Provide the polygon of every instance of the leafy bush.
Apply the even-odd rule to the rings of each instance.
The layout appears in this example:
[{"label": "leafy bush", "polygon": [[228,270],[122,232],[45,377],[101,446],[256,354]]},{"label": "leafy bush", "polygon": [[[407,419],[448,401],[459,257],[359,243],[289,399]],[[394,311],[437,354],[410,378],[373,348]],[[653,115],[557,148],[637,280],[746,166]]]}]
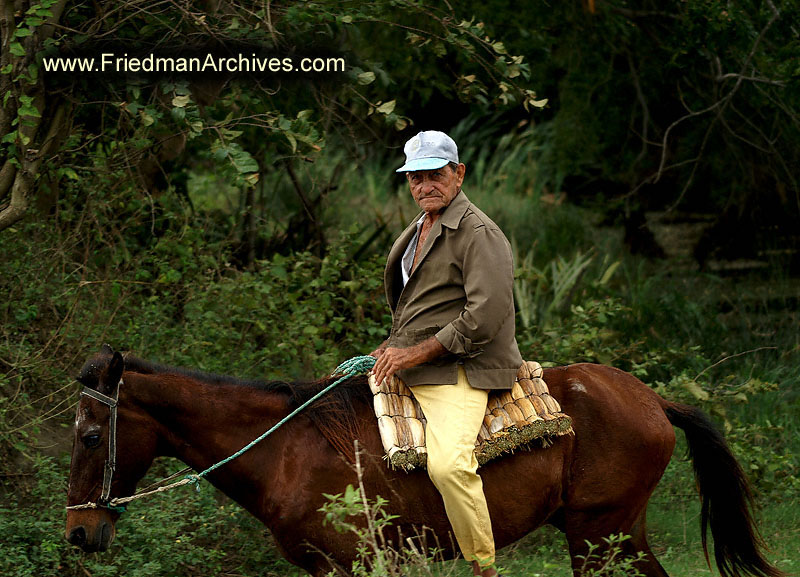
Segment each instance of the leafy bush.
[{"label": "leafy bush", "polygon": [[384,265],[376,258],[354,263],[350,257],[354,248],[353,236],[344,235],[341,241],[333,244],[322,259],[307,252],[294,255],[290,258],[279,255],[258,263],[255,271],[233,272],[196,290],[191,287],[185,300],[183,329],[187,335],[179,359],[185,364],[230,372],[230,367],[220,363],[234,349],[245,373],[275,376],[299,375],[310,377],[327,373],[347,357],[369,352],[387,336],[390,322],[383,304],[382,274]]}]

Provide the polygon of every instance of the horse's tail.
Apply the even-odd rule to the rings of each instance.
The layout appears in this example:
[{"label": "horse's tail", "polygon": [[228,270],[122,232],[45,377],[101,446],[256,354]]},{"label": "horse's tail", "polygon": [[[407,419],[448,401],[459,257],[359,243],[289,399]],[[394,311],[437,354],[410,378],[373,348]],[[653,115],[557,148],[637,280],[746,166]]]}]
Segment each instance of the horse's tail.
[{"label": "horse's tail", "polygon": [[713,537],[715,561],[722,577],[736,577],[742,574],[748,574],[759,577],[779,577],[785,574],[766,560],[762,552],[765,545],[755,525],[752,512],[754,503],[748,482],[743,471],[720,432],[707,415],[698,409],[687,405],[666,402],[664,408],[666,415],[671,423],[684,431],[701,499],[701,529],[703,549],[708,563],[707,530],[709,526]]}]

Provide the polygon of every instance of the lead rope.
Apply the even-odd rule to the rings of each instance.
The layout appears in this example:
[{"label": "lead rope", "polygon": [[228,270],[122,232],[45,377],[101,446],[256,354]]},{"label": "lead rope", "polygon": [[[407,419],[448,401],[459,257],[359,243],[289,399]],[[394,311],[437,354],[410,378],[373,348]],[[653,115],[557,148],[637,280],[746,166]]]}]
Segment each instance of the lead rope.
[{"label": "lead rope", "polygon": [[67,507],[67,510],[73,510],[105,508],[124,513],[126,503],[188,484],[194,484],[199,492],[199,480],[211,472],[242,455],[254,446],[266,438],[307,407],[312,404],[349,378],[370,371],[374,366],[376,359],[371,356],[356,356],[342,363],[333,371],[332,375],[342,375],[339,379],[332,383],[299,406],[260,436],[232,455],[216,463],[199,473],[187,475],[179,481],[152,489],[151,488],[183,474],[192,468],[186,468],[170,476],[129,497],[113,498],[106,504],[100,504],[93,502]]}]

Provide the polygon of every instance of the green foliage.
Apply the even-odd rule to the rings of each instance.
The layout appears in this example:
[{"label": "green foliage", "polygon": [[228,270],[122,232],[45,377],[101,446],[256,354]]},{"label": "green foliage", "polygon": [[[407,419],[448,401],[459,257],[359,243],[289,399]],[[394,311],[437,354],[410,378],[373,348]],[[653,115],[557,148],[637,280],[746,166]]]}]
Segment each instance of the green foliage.
[{"label": "green foliage", "polygon": [[731,427],[727,434],[727,440],[740,461],[748,477],[754,484],[761,496],[780,501],[793,500],[800,490],[800,465],[797,460],[793,442],[787,437],[787,427],[783,425],[775,425],[768,421],[764,424],[758,423],[741,423]]},{"label": "green foliage", "polygon": [[[596,291],[606,286],[621,262],[608,263],[604,261],[597,272],[598,278],[583,279],[594,259],[593,253],[583,254],[579,249],[571,259],[559,257],[549,263],[548,267],[543,269],[535,267],[532,250],[521,258],[515,242],[512,245],[517,265],[515,276],[514,293],[518,316],[525,331],[535,327],[546,332],[557,313],[568,309],[573,298],[581,291],[586,298],[586,290]],[[606,313],[598,311],[598,319],[603,325],[606,321]],[[574,312],[583,313],[582,308]]]},{"label": "green foliage", "polygon": [[[0,561],[0,571],[4,574],[23,577],[46,574],[55,574],[61,562],[62,540],[61,534],[63,530],[56,520],[60,515],[62,503],[56,504],[60,494],[54,494],[53,488],[64,485],[63,471],[49,458],[37,456],[32,461],[31,477],[20,482],[14,494],[17,499],[0,507],[0,532],[4,537],[8,553]],[[37,503],[37,514],[31,516],[19,514],[19,506],[29,499]],[[4,489],[9,489],[8,485],[4,483]]]},{"label": "green foliage", "polygon": [[[209,359],[224,359],[228,351],[237,350],[245,367],[260,367],[269,374],[278,375],[294,374],[308,376],[323,374],[337,365],[341,360],[361,351],[371,343],[378,344],[387,334],[385,312],[376,310],[374,303],[382,298],[382,265],[376,257],[359,264],[351,261],[354,244],[353,236],[343,235],[343,241],[337,244],[321,259],[309,253],[296,254],[290,259],[277,254],[269,260],[259,262],[257,270],[230,274],[195,291],[191,289],[184,301],[184,328],[196,338],[186,341],[181,356],[192,366],[206,365]],[[222,366],[209,367],[219,371]]]},{"label": "green foliage", "polygon": [[[262,526],[237,506],[206,489],[198,493],[187,491],[161,495],[153,501],[135,503],[117,524],[117,538],[107,553],[102,555],[86,555],[65,546],[63,537],[66,478],[64,474],[67,463],[63,457],[58,460],[37,456],[29,473],[14,488],[6,480],[2,489],[13,489],[17,500],[0,508],[0,528],[7,550],[0,562],[0,573],[20,577],[32,577],[44,575],[61,575],[65,577],[126,575],[141,577],[156,575],[190,575],[215,576],[231,571],[268,576],[293,575],[294,569],[280,557],[265,538]],[[147,478],[151,480],[178,465],[174,461],[158,464]],[[240,544],[245,542],[250,545],[242,550]]]},{"label": "green foliage", "polygon": [[[395,538],[391,538],[392,523],[398,516],[387,513],[388,500],[376,495],[374,500],[368,498],[365,491],[357,443],[356,445],[356,470],[360,486],[348,485],[344,493],[334,495],[324,494],[328,501],[318,510],[324,514],[324,525],[330,524],[337,532],[353,534],[357,539],[357,557],[349,569],[355,577],[400,577],[411,576],[428,577],[453,575],[456,567],[454,563],[441,563],[441,551],[437,546],[428,548],[426,534],[408,536],[397,532]],[[338,572],[332,571],[329,576],[334,577]]]},{"label": "green foliage", "polygon": [[636,563],[645,559],[646,555],[641,551],[635,556],[626,556],[623,549],[625,541],[629,540],[630,536],[621,534],[613,535],[613,534],[603,539],[603,544],[587,542],[588,550],[587,554],[579,556],[581,563],[578,573],[582,577],[641,577],[644,575],[635,567]]},{"label": "green foliage", "polygon": [[[351,532],[358,538],[358,559],[353,561],[352,574],[360,577],[375,576],[404,575],[408,574],[400,554],[391,548],[385,532],[391,528],[392,522],[397,516],[386,513],[385,508],[388,502],[378,495],[372,502],[362,493],[362,489],[348,485],[344,493],[334,495],[324,494],[329,501],[319,509],[325,516],[324,525],[330,524],[339,533]],[[356,521],[349,519],[359,517]]]}]

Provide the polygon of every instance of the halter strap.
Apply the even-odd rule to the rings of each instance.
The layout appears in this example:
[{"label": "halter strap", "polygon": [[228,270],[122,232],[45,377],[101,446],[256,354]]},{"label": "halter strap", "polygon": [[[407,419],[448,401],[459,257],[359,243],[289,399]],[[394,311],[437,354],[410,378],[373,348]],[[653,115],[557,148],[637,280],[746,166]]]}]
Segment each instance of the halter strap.
[{"label": "halter strap", "polygon": [[[114,408],[117,404],[117,398],[113,398],[106,395],[88,387],[84,387],[83,391],[80,394],[91,397],[103,403],[112,408]],[[122,383],[121,379],[119,385],[121,385]]]},{"label": "halter strap", "polygon": [[121,377],[113,397],[108,396],[93,389],[85,386],[80,395],[90,397],[106,405],[110,408],[108,457],[104,465],[104,475],[101,495],[98,501],[99,505],[107,507],[109,502],[112,481],[116,466],[116,459],[117,445],[116,440],[117,418],[117,413],[119,390],[123,383]]}]

